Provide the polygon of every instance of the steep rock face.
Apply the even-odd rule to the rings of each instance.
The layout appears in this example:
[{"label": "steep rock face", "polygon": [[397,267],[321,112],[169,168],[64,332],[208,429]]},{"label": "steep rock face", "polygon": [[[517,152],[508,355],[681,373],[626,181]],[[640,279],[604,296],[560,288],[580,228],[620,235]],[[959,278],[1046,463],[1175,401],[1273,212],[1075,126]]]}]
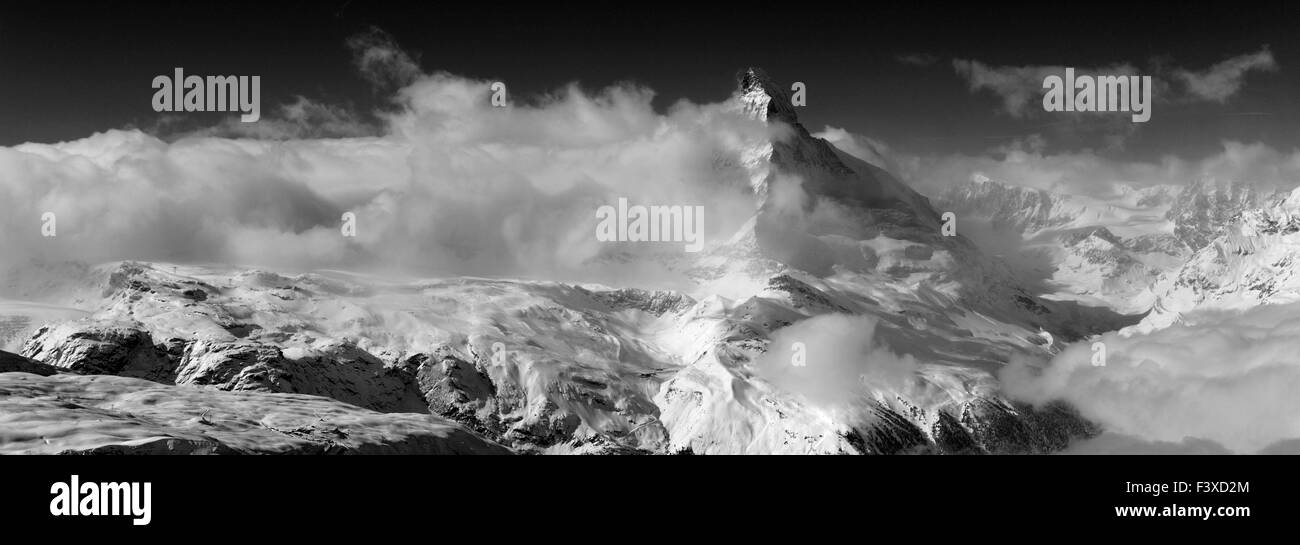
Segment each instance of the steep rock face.
[{"label": "steep rock face", "polygon": [[1016,453],[1026,454],[1055,452],[1066,448],[1073,439],[1099,434],[1102,428],[1084,420],[1074,409],[1062,403],[1055,403],[1042,407],[1034,407],[1021,403],[1011,403],[985,399],[963,406],[960,421],[971,433],[974,442],[987,452]]},{"label": "steep rock face", "polygon": [[223,390],[298,393],[323,396],[386,412],[422,412],[426,408],[412,379],[386,366],[372,356],[359,355],[345,344],[328,347],[299,348],[289,358],[279,346],[248,339],[228,340],[205,338],[172,337],[156,343],[149,327],[145,323],[126,324],[110,320],[88,319],[40,329],[24,345],[22,353],[56,367],[84,374],[105,374],[141,378],[163,383],[212,386]]},{"label": "steep rock face", "polygon": [[760,70],[751,69],[741,73],[737,97],[744,110],[775,127],[765,166],[754,173],[758,206],[754,219],[739,230],[729,243],[708,253],[687,273],[705,284],[723,277],[744,278],[748,285],[761,286],[768,278],[791,268],[821,277],[856,277],[857,282],[877,281],[908,284],[958,305],[1004,321],[1031,328],[1044,327],[1068,336],[1065,314],[1076,311],[1035,297],[1007,264],[984,253],[962,234],[944,236],[940,214],[927,199],[884,170],[842,152],[823,139],[814,137],[800,124],[787,92]]},{"label": "steep rock face", "polygon": [[431,411],[464,423],[471,424],[494,435],[500,435],[504,431],[497,417],[497,394],[495,385],[483,369],[472,363],[457,358],[454,354],[444,353],[438,360],[420,353],[408,361],[418,367],[416,372],[419,387]]},{"label": "steep rock face", "polygon": [[188,344],[177,367],[176,383],[182,384],[210,385],[227,390],[250,390],[318,395],[385,412],[423,412],[426,406],[420,400],[420,394],[410,376],[345,342],[337,342],[330,346],[312,346],[306,349],[291,346],[287,351],[276,346],[254,341],[218,342],[200,340]]},{"label": "steep rock face", "polygon": [[0,454],[509,454],[508,450],[446,420],[430,415],[378,413],[322,397],[254,392],[227,392],[215,389],[165,385],[139,379],[99,375],[59,375],[48,377],[18,372],[0,373]]},{"label": "steep rock face", "polygon": [[146,378],[167,376],[170,365],[165,354],[158,350],[147,333],[123,323],[102,323],[90,328],[85,328],[72,324],[62,324],[52,327],[41,327],[23,346],[22,353],[27,356],[70,371],[88,374],[110,374]]},{"label": "steep rock face", "polygon": [[768,197],[767,192],[776,181],[773,176],[796,180],[801,191],[813,199],[801,203],[806,212],[817,205],[816,199],[827,199],[862,212],[852,232],[845,232],[842,226],[819,225],[805,232],[809,235],[837,234],[870,239],[876,232],[895,238],[913,238],[932,241],[939,240],[939,215],[925,198],[884,170],[840,151],[823,139],[813,137],[799,121],[787,92],[761,70],[750,68],[740,76],[738,95],[746,110],[757,118],[780,126],[786,132],[778,132],[771,142],[768,177],[760,190],[760,229],[778,229],[783,215]]}]

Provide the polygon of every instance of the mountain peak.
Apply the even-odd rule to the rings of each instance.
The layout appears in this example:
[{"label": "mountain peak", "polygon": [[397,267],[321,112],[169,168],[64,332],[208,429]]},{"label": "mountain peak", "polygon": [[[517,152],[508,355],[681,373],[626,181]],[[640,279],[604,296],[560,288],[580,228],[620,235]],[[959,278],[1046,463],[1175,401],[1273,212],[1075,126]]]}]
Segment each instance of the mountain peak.
[{"label": "mountain peak", "polygon": [[737,74],[738,82],[743,92],[757,87],[775,86],[771,79],[762,68],[756,67],[748,67]]},{"label": "mountain peak", "polygon": [[797,117],[787,91],[768,76],[762,68],[750,67],[737,73],[738,92],[747,112],[759,119],[766,121],[776,120],[792,124],[797,124]]}]

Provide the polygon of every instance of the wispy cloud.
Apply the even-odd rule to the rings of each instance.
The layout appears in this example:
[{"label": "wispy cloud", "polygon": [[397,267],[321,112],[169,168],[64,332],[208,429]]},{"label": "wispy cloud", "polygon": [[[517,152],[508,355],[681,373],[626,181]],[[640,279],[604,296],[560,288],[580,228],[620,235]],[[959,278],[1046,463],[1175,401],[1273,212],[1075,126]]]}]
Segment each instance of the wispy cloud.
[{"label": "wispy cloud", "polygon": [[919,52],[912,52],[895,55],[895,60],[900,63],[912,66],[925,67],[934,65],[939,61],[938,57],[931,54]]},{"label": "wispy cloud", "polygon": [[[1096,67],[1072,66],[1078,74],[1133,75],[1152,75],[1155,100],[1163,102],[1211,102],[1224,103],[1243,89],[1246,76],[1251,72],[1276,71],[1278,67],[1269,48],[1265,46],[1259,51],[1232,57],[1203,70],[1195,70],[1178,67],[1155,66],[1143,71],[1130,62]],[[1048,75],[1064,75],[1065,65],[996,66],[970,59],[955,59],[951,62],[956,73],[966,81],[971,92],[990,92],[1001,100],[1001,110],[1014,118],[1031,118],[1042,114],[1043,79]]]},{"label": "wispy cloud", "polygon": [[345,138],[383,135],[384,129],[383,124],[342,106],[312,100],[299,95],[293,102],[279,106],[276,110],[263,115],[257,123],[243,123],[235,116],[229,116],[216,125],[198,124],[181,114],[168,114],[160,117],[157,123],[144,131],[169,141],[187,137],[250,138],[264,140],[278,140],[328,138]]},{"label": "wispy cloud", "polygon": [[365,78],[378,88],[385,89],[399,88],[411,84],[423,75],[418,56],[401,48],[391,35],[380,29],[373,27],[367,31],[353,36],[347,40],[347,45],[353,54],[356,67]]},{"label": "wispy cloud", "polygon": [[[1066,67],[1061,65],[993,66],[975,60],[953,59],[953,66],[956,73],[965,79],[971,92],[988,91],[1001,98],[1003,111],[1013,117],[1024,118],[1036,116],[1043,113],[1042,104],[1044,78],[1050,75],[1064,75]],[[1075,67],[1078,74],[1138,75],[1137,69],[1131,64],[1119,64],[1111,66],[1085,69]]]},{"label": "wispy cloud", "polygon": [[1201,71],[1178,69],[1173,72],[1174,77],[1181,82],[1192,97],[1208,101],[1223,103],[1241,90],[1244,85],[1247,74],[1254,71],[1267,72],[1279,69],[1269,48],[1265,46],[1259,51],[1232,57]]}]

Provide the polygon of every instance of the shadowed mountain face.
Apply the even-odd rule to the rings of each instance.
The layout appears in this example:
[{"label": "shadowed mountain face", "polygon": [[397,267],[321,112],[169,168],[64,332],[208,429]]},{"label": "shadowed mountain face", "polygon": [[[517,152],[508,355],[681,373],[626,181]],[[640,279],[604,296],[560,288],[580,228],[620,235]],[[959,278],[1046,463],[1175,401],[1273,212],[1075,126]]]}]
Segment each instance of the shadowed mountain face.
[{"label": "shadowed mountain face", "polygon": [[16,354],[0,351],[0,373],[7,373],[14,372],[29,373],[44,376],[49,376],[61,372],[58,368]]},{"label": "shadowed mountain face", "polygon": [[[879,232],[892,236],[914,237],[921,240],[933,240],[939,236],[939,215],[925,198],[884,170],[840,151],[823,139],[813,137],[798,120],[788,92],[769,78],[762,70],[752,68],[740,74],[739,95],[750,113],[759,119],[788,128],[772,140],[770,157],[771,177],[780,177],[795,185],[805,197],[799,204],[801,212],[812,212],[823,199],[854,210],[857,216],[853,232],[833,232],[827,225],[808,233],[813,235],[832,234],[855,236]],[[782,214],[769,199],[763,202],[763,216],[773,223],[780,223]],[[769,178],[767,185],[769,189],[777,180]]]},{"label": "shadowed mountain face", "polygon": [[813,137],[799,122],[788,92],[759,69],[741,72],[737,95],[747,112],[773,126],[765,178],[758,188],[759,210],[752,225],[752,241],[759,256],[819,277],[855,278],[859,283],[882,273],[889,283],[908,284],[919,293],[933,294],[933,304],[975,311],[1033,331],[1044,329],[1066,340],[1130,324],[1137,320],[1103,308],[1041,299],[1032,278],[1017,273],[1003,257],[986,254],[963,234],[963,228],[944,236],[942,216],[926,198],[884,170],[834,148],[824,139]]}]

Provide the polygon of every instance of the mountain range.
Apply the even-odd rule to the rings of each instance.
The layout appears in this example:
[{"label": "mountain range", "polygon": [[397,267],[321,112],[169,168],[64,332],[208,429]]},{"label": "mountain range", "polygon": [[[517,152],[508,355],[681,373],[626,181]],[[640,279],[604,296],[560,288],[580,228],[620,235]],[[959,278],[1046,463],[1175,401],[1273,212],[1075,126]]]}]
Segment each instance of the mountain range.
[{"label": "mountain range", "polygon": [[[0,453],[518,453],[523,454],[1050,453],[1102,431],[1063,401],[1036,406],[1009,398],[1001,389],[997,373],[1013,361],[1044,367],[1064,346],[1111,330],[1164,328],[1191,307],[1239,307],[1292,299],[1300,286],[1291,256],[1300,239],[1300,197],[1227,183],[1118,188],[1104,197],[1066,195],[984,179],[959,184],[930,200],[888,172],[809,134],[783,88],[756,68],[741,72],[730,106],[775,128],[765,141],[738,143],[741,164],[719,163],[716,168],[742,172],[753,215],[732,235],[697,254],[599,255],[592,259],[645,259],[689,277],[692,286],[678,290],[526,279],[465,277],[402,279],[333,269],[296,273],[233,266],[128,261],[12,265],[0,280],[0,339],[6,352],[0,360]],[[959,218],[956,236],[942,232],[944,211]]]}]

